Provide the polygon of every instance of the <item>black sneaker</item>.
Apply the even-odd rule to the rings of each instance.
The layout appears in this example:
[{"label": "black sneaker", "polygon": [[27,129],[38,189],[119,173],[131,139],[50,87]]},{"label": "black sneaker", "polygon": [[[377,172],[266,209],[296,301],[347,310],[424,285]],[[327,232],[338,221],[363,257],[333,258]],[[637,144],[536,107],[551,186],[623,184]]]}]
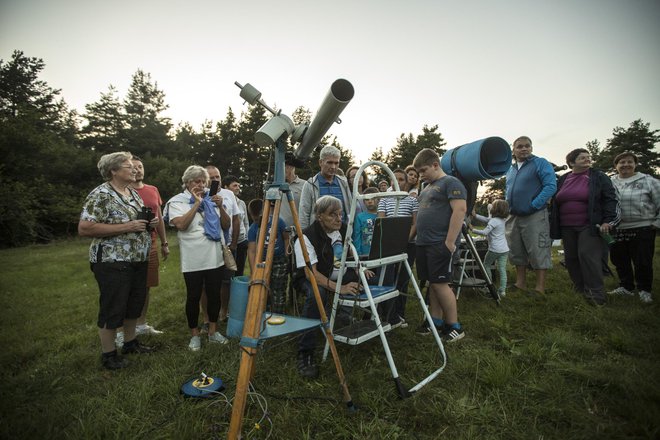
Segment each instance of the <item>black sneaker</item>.
[{"label": "black sneaker", "polygon": [[397,328],[402,326],[405,321],[398,315],[393,315],[395,316],[391,317],[386,321],[390,323],[391,329]]},{"label": "black sneaker", "polygon": [[457,341],[461,339],[466,335],[462,327],[458,328],[452,327],[446,327],[443,333],[443,338],[445,342],[452,343]]},{"label": "black sneaker", "polygon": [[117,354],[117,350],[107,353],[102,353],[102,366],[109,370],[115,370],[127,367],[128,365],[128,361]]},{"label": "black sneaker", "polygon": [[297,366],[298,372],[301,376],[306,378],[313,379],[317,377],[319,373],[317,365],[315,365],[313,356],[313,352],[302,351],[298,353],[297,360]]},{"label": "black sneaker", "polygon": [[155,351],[156,350],[152,347],[141,344],[136,338],[129,342],[125,342],[122,348],[122,354],[126,354],[139,353],[139,354],[148,353]]},{"label": "black sneaker", "polygon": [[427,335],[431,334],[431,330],[429,325],[427,321],[423,321],[420,325],[416,330],[416,333],[420,335]]}]

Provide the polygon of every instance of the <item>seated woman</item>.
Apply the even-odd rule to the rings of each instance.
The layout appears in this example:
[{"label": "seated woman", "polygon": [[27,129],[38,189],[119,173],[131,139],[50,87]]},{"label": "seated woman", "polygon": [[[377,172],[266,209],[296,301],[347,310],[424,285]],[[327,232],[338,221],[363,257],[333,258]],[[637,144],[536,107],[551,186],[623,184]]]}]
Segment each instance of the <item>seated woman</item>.
[{"label": "seated woman", "polygon": [[588,301],[598,305],[605,303],[602,263],[603,248],[607,245],[600,235],[608,232],[620,222],[620,211],[614,188],[610,179],[603,172],[591,168],[591,155],[585,148],[578,148],[567,154],[566,161],[572,171],[559,177],[557,186],[558,190],[552,200],[551,227],[551,239],[562,239],[565,255],[565,264],[576,291],[582,293]]},{"label": "seated woman", "polygon": [[[346,232],[346,225],[342,223],[342,202],[338,199],[330,195],[319,197],[314,207],[315,221],[303,231],[305,243],[314,277],[319,288],[319,292],[323,303],[327,306],[328,292],[334,292],[340,269],[340,262],[343,249],[343,243]],[[314,364],[313,354],[316,344],[317,329],[306,332],[300,337],[297,366],[299,374],[304,377],[315,378],[318,374],[318,367]],[[303,284],[306,295],[302,316],[308,318],[319,319],[320,315],[310,280],[305,280]],[[345,271],[339,293],[348,294],[359,294],[360,286],[354,273],[348,275]],[[297,268],[304,268],[305,264],[300,241],[296,240],[294,248]],[[372,277],[372,273],[368,271],[367,276]]]},{"label": "seated woman", "polygon": [[224,261],[221,243],[221,233],[219,210],[216,205],[206,193],[206,187],[209,181],[209,175],[205,168],[193,165],[187,168],[182,177],[184,191],[170,199],[166,206],[166,215],[169,219],[169,224],[177,228],[181,257],[181,265],[187,292],[185,311],[191,334],[189,349],[196,352],[201,348],[200,331],[198,327],[199,305],[203,288],[207,295],[207,305],[209,318],[208,343],[227,344],[227,340],[216,328],[220,307],[220,295],[224,266]]}]

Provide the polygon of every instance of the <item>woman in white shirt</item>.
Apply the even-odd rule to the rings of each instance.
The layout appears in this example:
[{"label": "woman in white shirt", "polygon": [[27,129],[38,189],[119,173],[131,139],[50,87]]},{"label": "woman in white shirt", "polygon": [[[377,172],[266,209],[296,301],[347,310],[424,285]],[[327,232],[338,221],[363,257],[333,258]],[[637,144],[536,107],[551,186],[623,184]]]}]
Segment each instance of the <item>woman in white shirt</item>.
[{"label": "woman in white shirt", "polygon": [[198,166],[190,166],[185,171],[182,177],[184,191],[168,200],[165,210],[165,215],[169,220],[169,224],[177,228],[181,259],[181,266],[187,290],[186,313],[188,324],[192,336],[188,347],[194,352],[201,348],[198,324],[199,303],[204,288],[208,298],[208,312],[210,320],[208,335],[209,343],[227,344],[228,340],[215,329],[220,307],[220,294],[224,262],[221,241],[222,232],[218,208],[205,191],[210,177],[205,168]]}]

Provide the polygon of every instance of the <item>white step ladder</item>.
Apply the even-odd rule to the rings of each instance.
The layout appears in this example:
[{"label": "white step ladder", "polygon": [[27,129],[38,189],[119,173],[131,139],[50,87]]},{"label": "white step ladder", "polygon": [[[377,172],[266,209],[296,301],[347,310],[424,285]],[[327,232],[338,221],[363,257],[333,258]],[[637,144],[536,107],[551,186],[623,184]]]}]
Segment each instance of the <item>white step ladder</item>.
[{"label": "white step ladder", "polygon": [[[353,345],[357,345],[379,336],[398,393],[403,398],[412,394],[439,375],[446,366],[447,360],[443,345],[408,261],[408,255],[404,247],[399,254],[377,259],[361,260],[352,241],[353,225],[359,200],[382,198],[384,193],[375,193],[363,195],[358,193],[359,178],[369,166],[376,166],[387,173],[394,185],[394,191],[387,193],[387,197],[396,197],[395,216],[398,211],[400,200],[409,194],[400,190],[397,181],[392,171],[380,161],[369,161],[361,166],[355,176],[353,186],[353,195],[340,267],[357,270],[363,291],[358,296],[339,294],[344,271],[340,269],[329,322],[335,341]],[[406,390],[400,380],[386,334],[394,329],[390,323],[382,322],[378,314],[377,304],[401,295],[395,286],[384,286],[385,268],[393,264],[402,264],[408,275],[423,313],[442,357],[442,364],[414,386]],[[343,328],[334,329],[337,313],[340,306],[348,306],[362,309],[371,313],[371,319],[355,322]],[[372,270],[381,268],[377,285],[369,285],[365,274],[366,270]],[[327,358],[329,346],[326,341],[323,359]],[[349,251],[353,257],[349,259]]]}]

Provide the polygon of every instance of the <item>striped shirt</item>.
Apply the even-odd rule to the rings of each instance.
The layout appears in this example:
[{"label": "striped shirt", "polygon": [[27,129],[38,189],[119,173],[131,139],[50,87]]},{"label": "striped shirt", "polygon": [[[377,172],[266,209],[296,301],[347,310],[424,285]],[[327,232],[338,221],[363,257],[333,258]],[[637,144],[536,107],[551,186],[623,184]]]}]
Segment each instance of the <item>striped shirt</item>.
[{"label": "striped shirt", "polygon": [[[399,205],[398,216],[411,216],[418,211],[419,206],[418,199],[409,196],[399,200]],[[385,197],[380,199],[378,206],[378,212],[384,212],[386,217],[393,217],[394,215],[397,199],[394,197]]]}]

